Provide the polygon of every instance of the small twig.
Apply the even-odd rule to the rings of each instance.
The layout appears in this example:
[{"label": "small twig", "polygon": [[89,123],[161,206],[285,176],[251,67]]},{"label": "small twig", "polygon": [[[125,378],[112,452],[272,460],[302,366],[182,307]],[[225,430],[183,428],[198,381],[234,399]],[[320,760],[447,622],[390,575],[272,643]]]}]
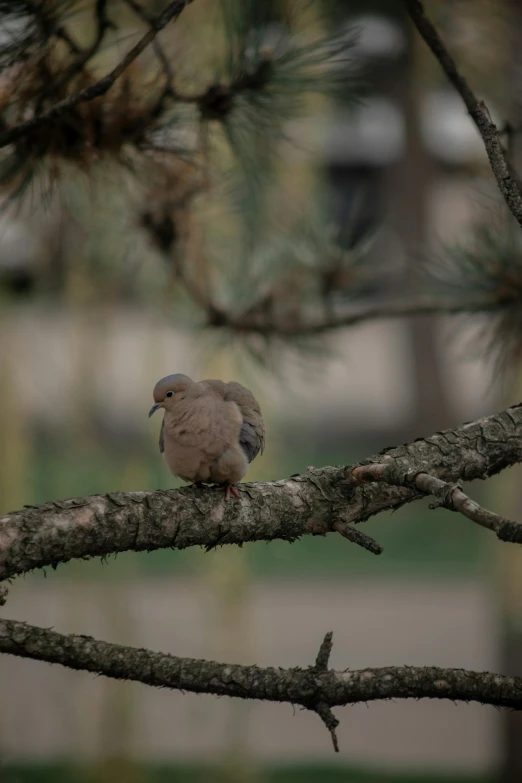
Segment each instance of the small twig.
[{"label": "small twig", "polygon": [[333,645],[333,632],[331,631],[325,635],[316,658],[315,667],[316,671],[324,672],[327,671],[330,656]]},{"label": "small twig", "polygon": [[80,54],[82,50],[80,46],[74,41],[68,32],[65,28],[61,26],[56,26],[53,31],[55,35],[66,43],[71,51],[75,54]]},{"label": "small twig", "polygon": [[330,708],[325,702],[321,702],[315,707],[315,711],[323,721],[330,733],[335,753],[339,753],[339,747],[336,729],[339,724],[339,720],[334,715]]},{"label": "small twig", "polygon": [[522,226],[522,197],[516,182],[511,177],[509,164],[499,138],[499,132],[492,120],[490,113],[484,101],[479,101],[466,80],[459,72],[455,62],[449,53],[432,23],[426,15],[422,2],[418,0],[404,0],[405,6],[414,25],[438,61],[446,75],[461,97],[482,138],[497,185],[505,201],[518,223]]},{"label": "small twig", "polygon": [[[163,49],[162,45],[157,38],[153,42],[153,49],[162,67],[165,78],[165,88],[162,100],[168,95],[174,95],[173,76],[172,68],[169,60]],[[154,26],[154,17],[135,0],[125,0],[128,6],[147,24]]]},{"label": "small twig", "polygon": [[154,16],[151,14],[136,1],[138,0],[124,0],[125,3],[144,21],[149,24],[153,23]]},{"label": "small twig", "polygon": [[60,101],[47,111],[39,114],[31,119],[21,123],[0,134],[0,148],[28,135],[36,129],[43,123],[53,121],[80,103],[91,101],[107,93],[115,82],[154,39],[160,30],[180,15],[183,10],[193,0],[173,0],[167,7],[153,22],[150,29],[123,58],[115,68],[95,83],[65,99]]},{"label": "small twig", "polygon": [[415,479],[415,485],[424,492],[439,498],[441,506],[460,513],[481,526],[493,531],[500,540],[516,543],[522,543],[522,524],[505,518],[484,508],[470,498],[464,493],[459,485],[443,481],[427,473],[419,473]]},{"label": "small twig", "polygon": [[83,51],[70,35],[66,28],[59,24],[52,11],[49,14],[49,9],[41,2],[31,2],[27,5],[31,13],[35,18],[40,27],[41,32],[44,38],[48,40],[53,35],[62,40],[66,43],[72,53],[78,55]]},{"label": "small twig", "polygon": [[86,49],[82,51],[77,58],[52,86],[52,90],[56,93],[71,80],[74,75],[80,72],[92,57],[97,53],[103,41],[107,29],[114,25],[110,21],[107,15],[107,0],[96,0],[95,10],[96,22],[96,34],[93,43]]},{"label": "small twig", "polygon": [[[323,721],[330,733],[335,753],[339,752],[338,737],[337,739],[336,729],[339,724],[338,720],[334,715],[330,707],[324,700],[321,700],[311,707],[319,716]],[[333,644],[333,632],[329,631],[325,636],[319,650],[314,667],[314,673],[321,674],[328,672],[328,664]]]},{"label": "small twig", "polygon": [[[156,102],[147,113],[149,121],[158,118],[164,110],[167,99],[176,97],[173,82],[173,74],[171,65],[157,37],[152,41],[152,46],[155,54],[161,65],[164,74],[165,82],[164,87]],[[142,21],[149,25],[154,29],[155,25],[155,17],[138,3],[137,0],[124,0],[129,7],[139,16]],[[142,128],[147,126],[142,120]]]},{"label": "small twig", "polygon": [[371,537],[352,527],[345,522],[337,521],[332,524],[332,530],[336,531],[349,540],[370,552],[376,555],[380,555],[383,551],[383,548]]},{"label": "small twig", "polygon": [[357,483],[376,481],[409,488],[414,487],[427,495],[432,495],[440,500],[438,505],[448,509],[462,514],[472,521],[494,532],[500,540],[512,543],[522,543],[522,524],[505,518],[484,508],[467,496],[459,485],[445,481],[425,472],[411,473],[406,473],[401,477],[397,476],[396,467],[392,462],[371,464],[358,467],[352,471],[352,478]]},{"label": "small twig", "polygon": [[350,477],[356,484],[362,484],[375,481],[375,482],[382,481],[397,485],[398,481],[392,481],[389,473],[390,463],[373,463],[356,467],[351,473]]}]

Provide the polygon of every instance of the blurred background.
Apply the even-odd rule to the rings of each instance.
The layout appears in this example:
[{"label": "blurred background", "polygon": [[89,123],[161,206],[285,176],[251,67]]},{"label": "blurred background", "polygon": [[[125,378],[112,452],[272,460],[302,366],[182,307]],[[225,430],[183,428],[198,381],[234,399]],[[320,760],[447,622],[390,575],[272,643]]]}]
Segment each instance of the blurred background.
[{"label": "blurred background", "polygon": [[[272,54],[281,35],[291,42],[319,34],[343,36],[350,58],[335,65],[345,80],[341,92],[307,91],[298,112],[273,118],[245,152],[244,141],[253,128],[208,103],[198,122],[182,108],[143,143],[130,144],[122,117],[139,116],[141,95],[161,95],[161,52],[148,50],[104,103],[75,118],[81,127],[57,137],[38,153],[20,147],[3,150],[0,238],[0,512],[76,495],[173,487],[157,446],[159,421],[147,419],[155,380],[170,373],[241,380],[261,401],[268,430],[266,453],[251,466],[248,480],[274,480],[315,467],[353,462],[383,448],[488,414],[519,401],[522,381],[517,350],[501,357],[509,336],[490,317],[469,315],[374,319],[304,340],[233,328],[239,312],[287,328],[358,303],[437,293],[436,282],[419,282],[419,271],[443,256],[453,266],[454,296],[479,291],[478,272],[468,284],[457,248],[476,235],[477,226],[499,226],[503,240],[509,233],[480,138],[438,66],[394,2],[323,2],[311,13],[309,3],[274,2],[263,4],[261,45]],[[282,667],[311,665],[325,631],[335,632],[331,666],[435,665],[522,674],[522,572],[519,552],[464,519],[423,502],[372,519],[364,526],[385,548],[380,558],[333,536],[199,552],[126,553],[102,562],[73,562],[47,574],[38,572],[13,583],[2,616],[178,655]],[[219,781],[267,783],[399,783],[522,781],[522,722],[520,716],[474,705],[430,701],[363,704],[336,710],[341,753],[336,756],[318,716],[280,706],[155,690],[5,656],[0,659],[0,779],[9,783]],[[522,3],[518,0],[430,1],[428,9],[450,49],[505,133],[516,168],[522,107]],[[231,73],[213,60],[231,50],[241,22],[233,19],[219,36],[214,15],[233,5],[196,0],[160,38],[181,93],[194,94]],[[108,2],[106,11],[117,25],[97,52],[92,74],[104,74],[148,27],[146,19],[125,2]],[[520,470],[515,468],[477,489],[477,498],[504,515],[520,518]],[[86,48],[97,34],[95,3],[50,3],[74,41]],[[29,3],[1,5],[0,48],[16,38],[29,53],[35,41],[23,41],[31,16]],[[18,87],[9,67],[0,71],[0,101],[3,112]],[[79,139],[97,111],[99,136],[78,154]],[[492,263],[506,248],[489,246],[473,269]],[[50,63],[71,56],[61,36]],[[517,279],[518,250],[510,250],[510,275]],[[165,4],[143,0],[141,8],[156,14]],[[44,81],[30,57],[30,79]],[[253,26],[256,3],[247,3]],[[297,28],[286,21],[296,11]]]}]

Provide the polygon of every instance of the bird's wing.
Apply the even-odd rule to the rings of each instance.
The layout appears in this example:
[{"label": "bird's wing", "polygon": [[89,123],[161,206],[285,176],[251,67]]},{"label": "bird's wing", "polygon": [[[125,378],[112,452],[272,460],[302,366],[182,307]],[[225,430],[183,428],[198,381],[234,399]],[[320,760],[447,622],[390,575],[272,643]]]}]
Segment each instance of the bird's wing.
[{"label": "bird's wing", "polygon": [[259,404],[250,390],[235,381],[225,383],[219,380],[208,380],[203,382],[207,384],[226,401],[235,402],[241,413],[243,421],[240,432],[239,441],[241,447],[250,463],[259,453],[263,453],[265,442],[265,426]]},{"label": "bird's wing", "polygon": [[247,458],[249,463],[253,461],[258,454],[264,450],[264,428],[261,435],[260,432],[259,427],[257,428],[248,422],[244,421],[241,428],[239,441],[241,447]]},{"label": "bird's wing", "polygon": [[162,420],[159,437],[159,447],[160,453],[164,453],[164,421]]}]

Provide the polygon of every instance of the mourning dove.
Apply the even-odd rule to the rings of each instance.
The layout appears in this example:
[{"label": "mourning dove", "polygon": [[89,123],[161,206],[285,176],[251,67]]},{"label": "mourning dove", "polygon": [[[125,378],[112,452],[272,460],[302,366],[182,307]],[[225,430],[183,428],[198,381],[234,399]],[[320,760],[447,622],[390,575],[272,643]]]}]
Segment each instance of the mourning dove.
[{"label": "mourning dove", "polygon": [[159,447],[171,472],[186,481],[198,485],[205,483],[221,484],[226,489],[225,500],[229,499],[230,493],[239,498],[239,493],[234,485],[242,479],[246,473],[250,462],[265,448],[265,429],[260,407],[252,392],[236,382],[227,383],[214,379],[197,382],[182,374],[174,374],[161,379],[154,387],[153,396],[155,402],[149,413],[149,418],[159,407],[165,410],[160,433]]}]

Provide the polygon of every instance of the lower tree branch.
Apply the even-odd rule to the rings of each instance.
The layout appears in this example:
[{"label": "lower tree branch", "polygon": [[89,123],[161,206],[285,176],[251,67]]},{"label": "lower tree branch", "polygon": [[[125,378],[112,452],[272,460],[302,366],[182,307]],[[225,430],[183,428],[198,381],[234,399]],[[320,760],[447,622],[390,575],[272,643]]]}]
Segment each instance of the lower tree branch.
[{"label": "lower tree branch", "polygon": [[[382,511],[397,508],[424,495],[424,491],[410,482],[408,477],[423,473],[449,483],[487,478],[522,460],[522,406],[518,405],[497,414],[384,451],[357,465],[313,469],[281,481],[239,485],[241,500],[225,503],[220,494],[208,489],[189,488],[129,493],[118,492],[60,501],[23,509],[0,517],[0,581],[42,566],[53,566],[71,559],[106,555],[127,550],[148,551],[163,548],[184,549],[191,546],[202,546],[208,549],[219,545],[278,539],[293,541],[303,535],[321,535],[336,531],[376,552],[380,547],[350,526]],[[378,483],[361,484],[356,475],[376,463],[385,466],[386,479]]]},{"label": "lower tree branch", "polygon": [[[384,699],[429,698],[480,703],[522,710],[522,678],[504,676],[490,673],[432,667],[388,667],[357,670],[336,671],[317,664],[306,669],[296,668],[289,669],[249,666],[186,658],[100,641],[88,636],[67,635],[15,621],[0,619],[0,652],[61,665],[76,670],[84,670],[116,679],[135,681],[149,685],[191,692],[300,705],[319,714],[331,732],[335,749],[337,742],[335,731],[338,722],[330,711],[332,707]],[[327,645],[331,647],[331,634],[326,634]]]}]

